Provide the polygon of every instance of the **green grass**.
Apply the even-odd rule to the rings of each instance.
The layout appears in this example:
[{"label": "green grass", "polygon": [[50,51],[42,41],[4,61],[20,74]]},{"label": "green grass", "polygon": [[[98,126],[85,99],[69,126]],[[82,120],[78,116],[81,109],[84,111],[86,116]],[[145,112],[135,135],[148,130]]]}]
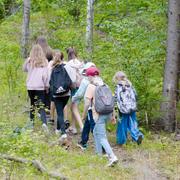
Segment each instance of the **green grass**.
[{"label": "green grass", "polygon": [[[23,127],[28,119],[28,114],[23,113],[27,108],[23,107],[28,105],[28,102],[12,97],[15,99],[9,99],[10,103],[1,103],[3,106],[0,111],[1,117],[0,128],[1,132],[0,137],[0,153],[8,154],[13,156],[17,156],[29,159],[39,159],[48,170],[60,172],[71,179],[131,179],[138,175],[134,166],[133,161],[128,162],[128,166],[124,165],[124,160],[128,161],[132,159],[138,163],[142,161],[152,165],[154,169],[155,169],[165,176],[171,179],[178,177],[180,160],[179,156],[180,150],[180,142],[173,142],[173,135],[170,136],[165,134],[155,134],[144,130],[145,138],[141,146],[137,146],[137,144],[130,141],[122,149],[116,147],[115,153],[118,155],[120,161],[118,165],[113,168],[106,168],[107,158],[102,158],[96,155],[91,143],[87,151],[83,152],[75,146],[79,138],[75,137],[72,141],[70,148],[68,151],[58,145],[52,146],[50,145],[59,138],[53,134],[50,137],[44,134],[41,129],[41,122],[36,118],[34,131],[26,131],[19,135],[14,133],[13,130],[18,126]],[[43,175],[34,168],[29,165],[24,165],[17,163],[10,162],[0,159],[0,174],[3,178],[7,172],[11,172],[11,179],[46,179],[48,175]],[[115,131],[108,133],[109,140],[114,147],[115,144]]]},{"label": "green grass", "polygon": [[[178,179],[180,172],[180,160],[179,156],[180,152],[180,142],[173,142],[173,135],[162,134],[158,135],[144,130],[145,135],[145,139],[142,146],[138,146],[130,141],[123,149],[117,152],[121,162],[115,168],[105,168],[107,160],[99,157],[95,155],[94,150],[91,146],[85,153],[76,148],[77,138],[73,139],[72,146],[68,152],[59,146],[50,146],[51,142],[58,139],[55,135],[48,137],[41,132],[41,123],[37,119],[34,132],[28,131],[18,135],[14,134],[13,131],[17,126],[23,127],[29,118],[25,112],[28,106],[27,96],[25,84],[26,75],[21,71],[23,60],[20,54],[21,29],[22,21],[22,13],[18,13],[3,20],[0,25],[0,84],[1,82],[0,95],[0,153],[5,153],[10,155],[23,157],[29,159],[38,159],[50,170],[55,170],[72,179],[132,179],[138,175],[130,161],[130,166],[126,167],[123,163],[124,158],[139,158],[151,164],[160,172],[170,179]],[[137,0],[125,0],[119,1],[118,11],[118,15],[108,15],[115,13],[117,9],[115,3],[102,0],[95,4],[94,52],[93,59],[101,71],[102,78],[113,88],[112,77],[117,70],[122,70],[126,72],[136,88],[139,96],[139,108],[138,117],[142,124],[145,123],[145,113],[147,113],[149,121],[153,121],[155,117],[159,116],[159,103],[162,87],[163,67],[166,53],[167,5],[167,0],[160,1],[152,0],[147,1]],[[69,15],[67,5],[69,2],[60,3],[61,7],[53,0],[47,11],[43,5],[43,1],[39,1],[37,10],[33,5],[30,28],[31,32],[29,49],[38,35],[42,35],[46,36],[53,49],[57,48],[64,52],[68,46],[75,46],[81,59],[86,60],[85,41],[86,12],[85,9],[86,3],[84,0],[80,6],[81,14],[78,22],[74,22],[73,17]],[[11,174],[11,179],[48,179],[47,175],[43,175],[32,167],[0,159],[0,179],[5,177],[7,172]],[[115,131],[113,126],[107,126],[112,131],[109,135],[110,142],[115,145]],[[100,22],[103,17],[105,17],[99,27],[95,26]],[[138,157],[134,157],[137,152]],[[140,157],[142,152],[143,158]]]}]

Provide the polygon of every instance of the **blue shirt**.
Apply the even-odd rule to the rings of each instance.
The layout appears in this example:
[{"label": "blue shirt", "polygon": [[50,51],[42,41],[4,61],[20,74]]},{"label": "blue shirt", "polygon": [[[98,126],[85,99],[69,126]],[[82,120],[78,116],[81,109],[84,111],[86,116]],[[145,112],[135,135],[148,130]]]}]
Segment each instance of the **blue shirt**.
[{"label": "blue shirt", "polygon": [[72,102],[76,102],[81,100],[84,96],[87,88],[90,83],[87,77],[84,77],[83,80],[82,80],[80,85],[77,91],[73,97],[72,98]]}]

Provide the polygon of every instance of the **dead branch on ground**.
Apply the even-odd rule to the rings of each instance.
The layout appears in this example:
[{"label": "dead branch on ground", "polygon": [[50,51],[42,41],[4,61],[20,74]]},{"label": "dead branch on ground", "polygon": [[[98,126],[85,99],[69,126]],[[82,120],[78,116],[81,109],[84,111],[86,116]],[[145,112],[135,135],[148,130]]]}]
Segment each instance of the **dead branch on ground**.
[{"label": "dead branch on ground", "polygon": [[53,178],[55,178],[63,180],[67,180],[68,178],[56,172],[51,172],[46,169],[40,161],[36,160],[30,160],[23,158],[18,157],[14,157],[9,155],[4,154],[0,154],[0,157],[1,159],[5,159],[11,161],[18,162],[16,163],[30,164],[39,171],[43,174],[47,174],[49,176]]}]

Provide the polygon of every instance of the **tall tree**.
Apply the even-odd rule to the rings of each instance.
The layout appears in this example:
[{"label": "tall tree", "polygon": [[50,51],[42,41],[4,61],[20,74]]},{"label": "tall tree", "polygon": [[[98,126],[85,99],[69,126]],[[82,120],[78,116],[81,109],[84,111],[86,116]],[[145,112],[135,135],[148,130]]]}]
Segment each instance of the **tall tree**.
[{"label": "tall tree", "polygon": [[94,16],[94,0],[87,0],[87,19],[86,34],[86,48],[88,56],[88,60],[92,60],[93,44],[93,32]]},{"label": "tall tree", "polygon": [[161,104],[162,119],[161,124],[164,130],[167,131],[172,132],[175,130],[176,120],[176,107],[177,99],[178,79],[179,81],[178,76],[180,57],[180,0],[169,0],[168,22],[168,30],[167,49],[167,53],[165,67],[164,77],[163,90],[163,94],[164,100]]},{"label": "tall tree", "polygon": [[23,19],[22,34],[22,54],[23,58],[27,58],[28,54],[28,47],[29,35],[29,31],[30,15],[30,0],[24,0],[23,9]]}]

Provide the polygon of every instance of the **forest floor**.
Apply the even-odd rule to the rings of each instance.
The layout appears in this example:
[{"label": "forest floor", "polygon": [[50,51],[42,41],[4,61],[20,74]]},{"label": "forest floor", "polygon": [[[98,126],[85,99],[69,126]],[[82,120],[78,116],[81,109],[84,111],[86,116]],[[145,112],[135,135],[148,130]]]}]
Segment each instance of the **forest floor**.
[{"label": "forest floor", "polygon": [[[180,144],[169,139],[171,143],[178,145],[178,153],[173,155],[176,155],[174,156],[165,156],[168,155],[160,151],[151,149],[146,149],[142,143],[142,147],[137,145],[133,142],[128,142],[130,143],[129,145],[125,145],[125,147],[114,144],[116,143],[111,143],[114,152],[117,156],[119,160],[119,164],[117,166],[119,165],[126,169],[130,170],[130,174],[131,174],[128,178],[128,179],[139,180],[160,180],[173,179],[180,180],[180,159],[179,155],[180,151]],[[152,147],[153,143],[157,143],[159,139],[163,145],[163,143],[160,135],[155,134],[151,136],[153,142],[148,143],[152,143]],[[174,168],[176,169],[172,170],[169,166],[170,166],[170,161],[168,165],[168,162],[167,162],[169,158],[174,158]],[[114,133],[109,133],[110,139],[115,139]],[[160,158],[162,158],[166,161],[167,165],[163,164],[163,160]],[[124,178],[120,176],[115,178],[116,179],[122,179]],[[92,145],[93,143],[92,139],[91,138],[91,143]],[[94,148],[93,144],[92,147],[92,149]],[[145,141],[146,146],[147,141],[146,143]]]},{"label": "forest floor", "polygon": [[137,149],[130,153],[126,153],[128,152],[124,149],[120,148],[120,149],[115,147],[114,150],[121,162],[123,167],[130,168],[132,169],[134,173],[134,177],[131,179],[140,180],[151,180],[149,179],[156,180],[162,180],[169,179],[169,177],[162,173],[160,169],[159,169],[153,164],[158,163],[150,158],[151,154],[146,151],[142,150],[137,150]]},{"label": "forest floor", "polygon": [[[107,180],[149,180],[180,180],[180,141],[174,141],[174,134],[154,133],[150,131],[144,131],[145,138],[142,144],[138,146],[138,145],[129,139],[126,145],[122,146],[115,145],[115,131],[107,132],[109,141],[115,153],[118,157],[119,161],[116,166],[109,168],[105,165],[109,162],[105,157],[100,157],[95,154],[92,133],[90,137],[88,149],[84,151],[77,147],[77,143],[80,138],[80,132],[76,135],[68,134],[68,146],[62,146],[54,142],[58,142],[59,136],[55,135],[53,128],[50,124],[49,127],[51,129],[50,134],[47,134],[42,131],[40,121],[36,121],[35,126],[33,130],[27,130],[18,134],[11,131],[15,127],[12,123],[17,124],[12,118],[10,131],[4,128],[3,127],[3,120],[0,124],[0,128],[1,132],[0,137],[0,154],[7,154],[14,157],[21,157],[30,160],[38,160],[48,169],[64,175],[69,179],[85,179],[90,180],[94,179]],[[37,180],[52,179],[47,174],[43,174],[33,167],[32,166],[5,160],[0,158],[0,179],[9,179],[14,180],[25,179],[30,180],[39,179]],[[21,123],[24,124],[25,114]]]}]

